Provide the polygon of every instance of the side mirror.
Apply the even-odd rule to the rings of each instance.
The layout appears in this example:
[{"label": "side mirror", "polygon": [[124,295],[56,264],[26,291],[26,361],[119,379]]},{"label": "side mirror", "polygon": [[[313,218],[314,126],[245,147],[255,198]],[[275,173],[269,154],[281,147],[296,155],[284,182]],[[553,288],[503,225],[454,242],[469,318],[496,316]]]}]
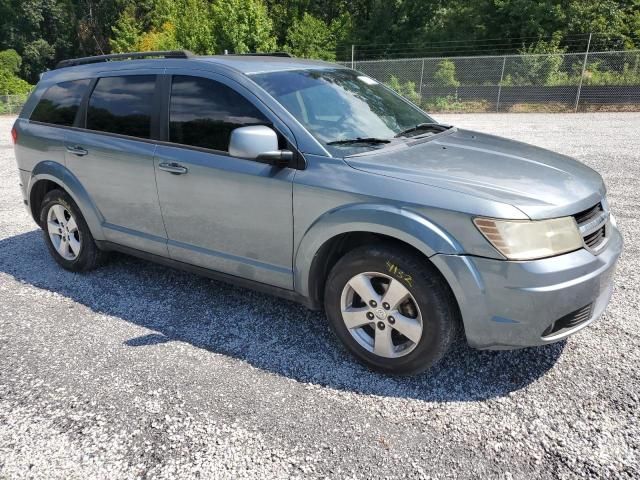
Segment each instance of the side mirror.
[{"label": "side mirror", "polygon": [[288,166],[293,158],[293,152],[286,150],[278,150],[278,138],[276,132],[269,127],[260,125],[235,128],[231,133],[229,147],[229,155],[236,157],[254,160],[280,167],[284,167]]}]

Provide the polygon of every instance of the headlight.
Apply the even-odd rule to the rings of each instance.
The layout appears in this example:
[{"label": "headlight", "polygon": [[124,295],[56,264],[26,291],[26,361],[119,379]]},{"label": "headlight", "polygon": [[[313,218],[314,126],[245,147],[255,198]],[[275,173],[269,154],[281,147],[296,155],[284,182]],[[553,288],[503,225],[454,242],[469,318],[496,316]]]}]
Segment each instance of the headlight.
[{"label": "headlight", "polygon": [[513,260],[528,260],[548,257],[576,250],[583,246],[583,240],[573,216],[538,221],[504,220],[481,218],[474,219],[474,223],[481,232],[494,247],[507,258]]}]

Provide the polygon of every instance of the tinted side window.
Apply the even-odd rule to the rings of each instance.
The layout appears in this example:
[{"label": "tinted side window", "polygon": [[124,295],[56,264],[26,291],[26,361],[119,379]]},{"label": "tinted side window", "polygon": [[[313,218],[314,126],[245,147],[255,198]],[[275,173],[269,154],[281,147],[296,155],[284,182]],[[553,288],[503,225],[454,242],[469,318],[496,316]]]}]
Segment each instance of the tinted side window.
[{"label": "tinted side window", "polygon": [[30,118],[31,120],[66,126],[72,126],[83,96],[90,81],[89,79],[78,80],[63,82],[55,85],[47,89],[36,106]]},{"label": "tinted side window", "polygon": [[90,97],[87,113],[87,129],[108,132],[143,138],[150,138],[151,118],[156,79],[155,75],[140,75],[138,76],[104,77],[99,79]]},{"label": "tinted side window", "polygon": [[170,109],[169,141],[177,143],[223,151],[228,151],[230,134],[233,129],[243,126],[270,123],[266,117],[253,105],[241,95],[225,85],[209,79],[186,76],[174,76],[172,81]]}]

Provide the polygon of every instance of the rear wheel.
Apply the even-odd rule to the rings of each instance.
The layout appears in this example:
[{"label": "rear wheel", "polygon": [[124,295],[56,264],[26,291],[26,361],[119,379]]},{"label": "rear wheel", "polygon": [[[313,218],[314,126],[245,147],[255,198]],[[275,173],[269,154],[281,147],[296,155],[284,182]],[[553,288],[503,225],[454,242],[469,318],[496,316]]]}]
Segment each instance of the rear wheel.
[{"label": "rear wheel", "polygon": [[325,292],[325,309],[333,330],[350,352],[371,368],[389,373],[412,374],[425,370],[437,362],[448,350],[455,337],[458,323],[457,308],[452,294],[443,277],[426,258],[392,245],[384,246],[364,246],[347,253],[334,267],[329,275]]},{"label": "rear wheel", "polygon": [[99,250],[83,217],[74,201],[65,191],[55,189],[47,193],[43,199],[40,214],[40,224],[43,229],[44,238],[50,253],[56,262],[64,268],[71,271],[78,272],[91,270],[100,264],[105,254]]}]

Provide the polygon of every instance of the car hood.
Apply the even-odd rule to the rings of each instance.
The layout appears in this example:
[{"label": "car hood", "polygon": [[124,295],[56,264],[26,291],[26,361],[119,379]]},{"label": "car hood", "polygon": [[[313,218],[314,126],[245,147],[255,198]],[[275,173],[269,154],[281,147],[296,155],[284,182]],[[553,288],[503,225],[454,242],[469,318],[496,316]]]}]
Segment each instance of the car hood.
[{"label": "car hood", "polygon": [[569,157],[527,144],[495,136],[464,130],[453,129],[428,139],[410,141],[404,144],[344,158],[346,162],[354,168],[369,172],[456,191],[512,205],[533,219],[549,218],[573,214],[593,206],[604,197],[605,189],[601,176],[589,167]]}]

